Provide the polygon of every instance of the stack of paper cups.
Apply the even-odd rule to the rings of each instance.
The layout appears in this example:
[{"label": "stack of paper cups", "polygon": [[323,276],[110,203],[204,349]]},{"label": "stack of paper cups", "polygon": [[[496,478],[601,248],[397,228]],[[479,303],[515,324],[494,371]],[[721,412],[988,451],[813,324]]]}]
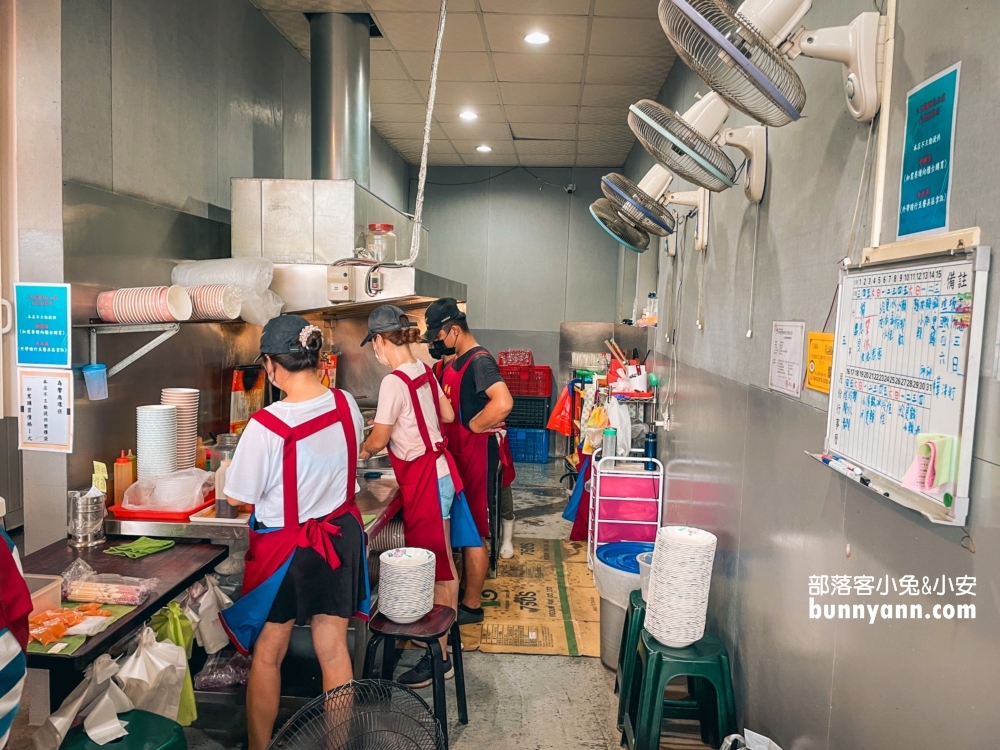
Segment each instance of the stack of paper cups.
[{"label": "stack of paper cups", "polygon": [[657,532],[651,569],[644,628],[657,640],[668,647],[679,648],[689,646],[704,637],[708,600],[717,539],[714,535],[704,530],[682,526],[665,526]]},{"label": "stack of paper cups", "polygon": [[199,401],[200,393],[198,389],[186,388],[163,388],[161,392],[161,404],[176,406],[176,469],[181,470],[194,467],[196,459],[197,444]]}]

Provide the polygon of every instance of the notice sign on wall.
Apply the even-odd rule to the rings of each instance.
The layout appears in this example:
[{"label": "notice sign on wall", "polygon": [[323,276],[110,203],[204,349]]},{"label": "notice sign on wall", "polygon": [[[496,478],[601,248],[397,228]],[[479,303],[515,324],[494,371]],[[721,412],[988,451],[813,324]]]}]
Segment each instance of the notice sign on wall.
[{"label": "notice sign on wall", "polygon": [[70,326],[71,322],[70,311],[71,301],[70,284],[37,284],[19,283],[15,285],[16,366],[32,366],[71,368]]},{"label": "notice sign on wall", "polygon": [[17,372],[18,378],[18,399],[19,448],[23,450],[37,450],[72,453],[73,431],[72,411],[73,405],[73,370],[19,368]]},{"label": "notice sign on wall", "polygon": [[908,91],[901,175],[897,238],[909,237],[946,231],[949,227],[949,215],[960,68],[959,62]]},{"label": "notice sign on wall", "polygon": [[805,328],[805,322],[774,321],[772,332],[769,383],[771,389],[799,398],[803,379],[803,351]]},{"label": "notice sign on wall", "polygon": [[834,333],[808,332],[807,340],[806,387],[829,395],[833,362],[834,344]]}]

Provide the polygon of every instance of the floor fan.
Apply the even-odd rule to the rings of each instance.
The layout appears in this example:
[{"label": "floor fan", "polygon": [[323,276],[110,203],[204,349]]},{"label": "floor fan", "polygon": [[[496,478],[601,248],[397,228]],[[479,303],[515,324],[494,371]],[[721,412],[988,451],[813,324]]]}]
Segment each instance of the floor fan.
[{"label": "floor fan", "polygon": [[801,20],[811,8],[812,0],[747,0],[736,12],[723,0],[660,0],[659,17],[663,30],[680,57],[716,92],[734,107],[766,125],[781,126],[800,118],[806,99],[805,87],[787,60],[802,55],[841,63],[844,68],[844,87],[849,110],[857,121],[868,122],[878,111],[882,80],[885,27],[883,17],[877,12],[863,12],[847,26],[810,30],[800,27]]}]

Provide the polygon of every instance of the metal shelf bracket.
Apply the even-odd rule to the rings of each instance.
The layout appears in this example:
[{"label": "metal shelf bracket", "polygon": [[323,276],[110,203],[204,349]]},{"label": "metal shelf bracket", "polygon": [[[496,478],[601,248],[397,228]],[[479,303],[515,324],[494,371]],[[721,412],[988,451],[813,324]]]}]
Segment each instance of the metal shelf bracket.
[{"label": "metal shelf bracket", "polygon": [[90,364],[98,364],[98,344],[98,335],[144,333],[158,332],[160,334],[107,370],[107,378],[112,377],[178,333],[180,329],[179,322],[172,323],[156,323],[129,325],[112,325],[88,326],[89,334]]}]

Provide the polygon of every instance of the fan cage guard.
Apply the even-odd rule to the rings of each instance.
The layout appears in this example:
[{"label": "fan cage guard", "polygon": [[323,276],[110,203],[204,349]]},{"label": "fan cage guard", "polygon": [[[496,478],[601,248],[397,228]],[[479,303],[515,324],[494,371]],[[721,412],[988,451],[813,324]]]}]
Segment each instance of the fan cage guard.
[{"label": "fan cage guard", "polygon": [[666,236],[674,231],[674,219],[665,209],[627,177],[617,173],[611,173],[602,177],[602,191],[607,199],[614,205],[617,212],[629,222],[639,229],[658,236]]},{"label": "fan cage guard", "polygon": [[737,170],[731,159],[716,145],[667,108],[651,100],[641,100],[630,107],[628,118],[629,127],[648,153],[664,168],[702,187],[717,192],[727,189],[735,184]]},{"label": "fan cage guard", "polygon": [[628,222],[616,212],[614,204],[604,197],[593,202],[589,209],[591,214],[603,229],[620,243],[625,245],[636,252],[643,253],[649,246],[649,234],[637,228]]},{"label": "fan cage guard", "polygon": [[[799,77],[771,43],[755,28],[741,17],[723,0],[661,0],[658,11],[660,22],[664,32],[682,60],[731,105],[763,124],[775,127],[783,126],[798,118],[805,104],[806,91]],[[740,64],[699,26],[694,16],[731,44],[745,60],[745,66]]]},{"label": "fan cage guard", "polygon": [[270,743],[268,750],[383,750],[446,750],[443,733],[426,702],[413,691],[395,682],[383,680],[363,680],[348,683],[317,697],[294,715]]}]

